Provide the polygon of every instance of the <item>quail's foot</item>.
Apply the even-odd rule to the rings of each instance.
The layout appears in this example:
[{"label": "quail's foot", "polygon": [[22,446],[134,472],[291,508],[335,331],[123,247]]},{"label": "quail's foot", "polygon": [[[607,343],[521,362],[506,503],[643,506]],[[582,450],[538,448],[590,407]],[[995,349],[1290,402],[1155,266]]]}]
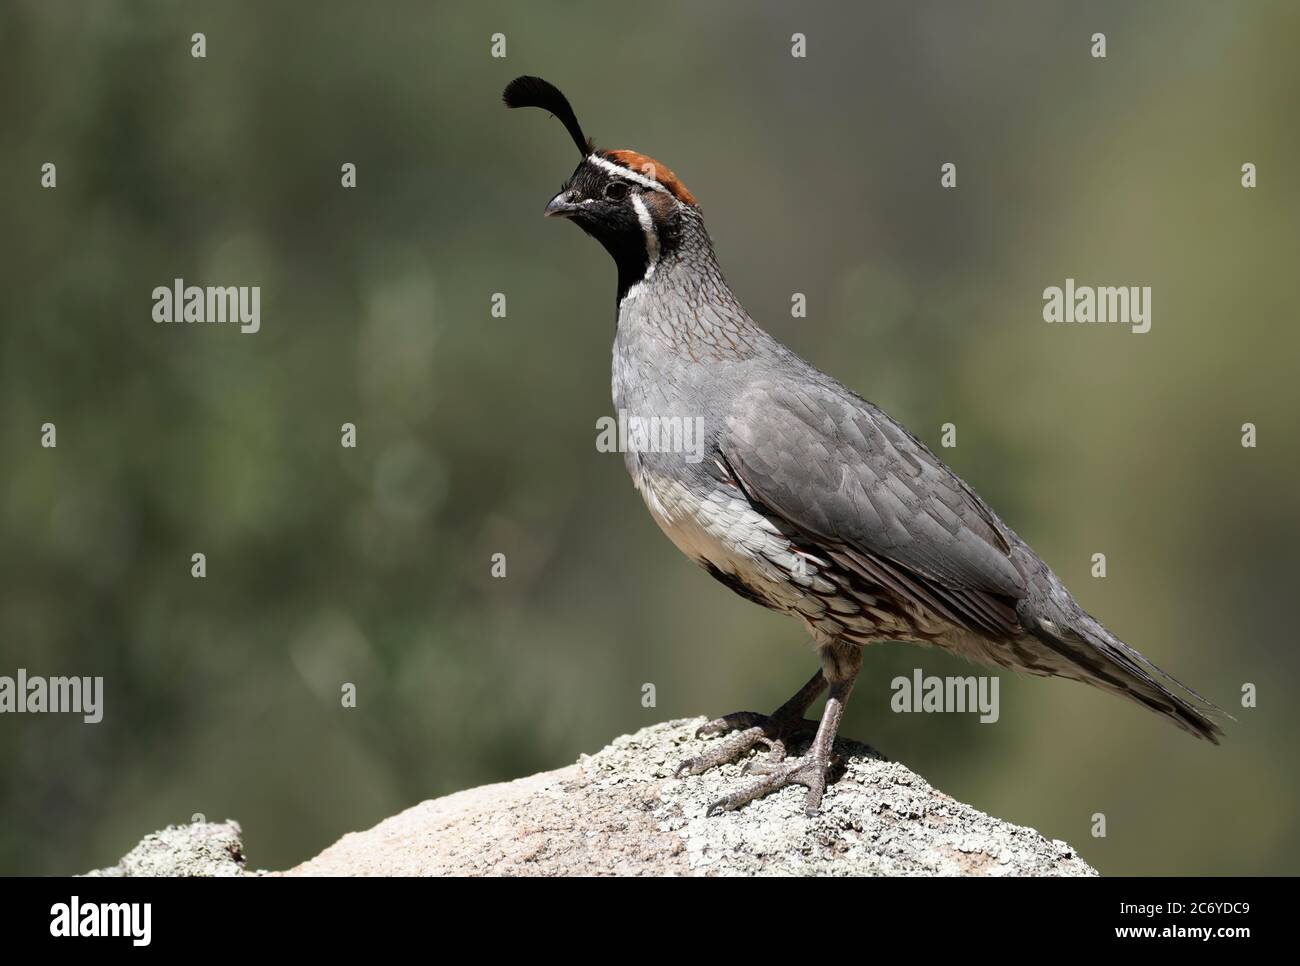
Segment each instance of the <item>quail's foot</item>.
[{"label": "quail's foot", "polygon": [[768,750],[769,762],[782,762],[787,754],[786,741],[815,731],[818,723],[807,719],[773,715],[766,715],[748,711],[729,714],[709,722],[696,730],[695,737],[734,732],[712,744],[709,750],[700,755],[683,760],[676,769],[676,775],[697,775],[715,767],[737,761],[757,746],[762,745]]},{"label": "quail's foot", "polygon": [[735,809],[752,801],[793,784],[803,785],[807,790],[805,801],[805,813],[810,816],[818,814],[825,789],[830,761],[811,753],[803,757],[779,761],[754,762],[746,766],[745,773],[764,776],[761,780],[726,796],[710,805],[706,814],[710,815]]}]

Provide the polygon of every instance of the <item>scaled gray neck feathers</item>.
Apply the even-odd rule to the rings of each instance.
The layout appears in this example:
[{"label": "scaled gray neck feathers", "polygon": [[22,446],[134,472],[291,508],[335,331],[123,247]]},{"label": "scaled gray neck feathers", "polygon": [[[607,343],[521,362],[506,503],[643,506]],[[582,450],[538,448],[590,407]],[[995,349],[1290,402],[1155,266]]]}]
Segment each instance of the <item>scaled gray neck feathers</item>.
[{"label": "scaled gray neck feathers", "polygon": [[754,358],[773,342],[750,318],[725,281],[702,220],[696,211],[684,211],[660,245],[659,257],[651,262],[643,279],[630,287],[618,305],[619,344],[629,345],[643,339],[674,356],[704,364]]}]

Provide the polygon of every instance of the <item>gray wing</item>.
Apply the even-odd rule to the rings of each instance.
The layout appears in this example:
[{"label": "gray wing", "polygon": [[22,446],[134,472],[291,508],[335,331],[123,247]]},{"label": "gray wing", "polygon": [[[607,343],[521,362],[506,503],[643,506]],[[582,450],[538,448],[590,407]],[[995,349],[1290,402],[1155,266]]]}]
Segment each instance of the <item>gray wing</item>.
[{"label": "gray wing", "polygon": [[730,471],[753,502],[815,540],[840,563],[865,578],[970,628],[1001,635],[1019,632],[1014,603],[1025,595],[1025,578],[1013,562],[1000,522],[975,494],[927,448],[882,411],[838,384],[788,385],[772,380],[751,384],[737,399],[720,434],[719,447]]}]

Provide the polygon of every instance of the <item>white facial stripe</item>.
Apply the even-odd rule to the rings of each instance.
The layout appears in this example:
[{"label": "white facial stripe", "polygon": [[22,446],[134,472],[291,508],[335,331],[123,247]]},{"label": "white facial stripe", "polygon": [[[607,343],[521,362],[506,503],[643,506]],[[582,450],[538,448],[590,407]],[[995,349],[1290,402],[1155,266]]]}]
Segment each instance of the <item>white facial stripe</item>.
[{"label": "white facial stripe", "polygon": [[669,191],[656,181],[632,170],[624,167],[596,154],[591,154],[587,160],[610,173],[628,180],[647,188],[672,195]]},{"label": "white facial stripe", "polygon": [[632,193],[631,200],[644,234],[646,243],[647,259],[647,268],[645,278],[649,278],[653,273],[659,257],[659,246],[657,232],[647,207],[645,203],[639,195]]}]

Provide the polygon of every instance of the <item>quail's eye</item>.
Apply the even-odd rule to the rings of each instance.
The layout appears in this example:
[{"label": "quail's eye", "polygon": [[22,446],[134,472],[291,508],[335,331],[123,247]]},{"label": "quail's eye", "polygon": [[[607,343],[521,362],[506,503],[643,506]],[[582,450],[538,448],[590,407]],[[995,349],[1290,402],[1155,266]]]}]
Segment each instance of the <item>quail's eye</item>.
[{"label": "quail's eye", "polygon": [[622,201],[627,197],[628,189],[627,183],[622,181],[612,181],[604,188],[604,196],[607,200],[616,201]]}]

